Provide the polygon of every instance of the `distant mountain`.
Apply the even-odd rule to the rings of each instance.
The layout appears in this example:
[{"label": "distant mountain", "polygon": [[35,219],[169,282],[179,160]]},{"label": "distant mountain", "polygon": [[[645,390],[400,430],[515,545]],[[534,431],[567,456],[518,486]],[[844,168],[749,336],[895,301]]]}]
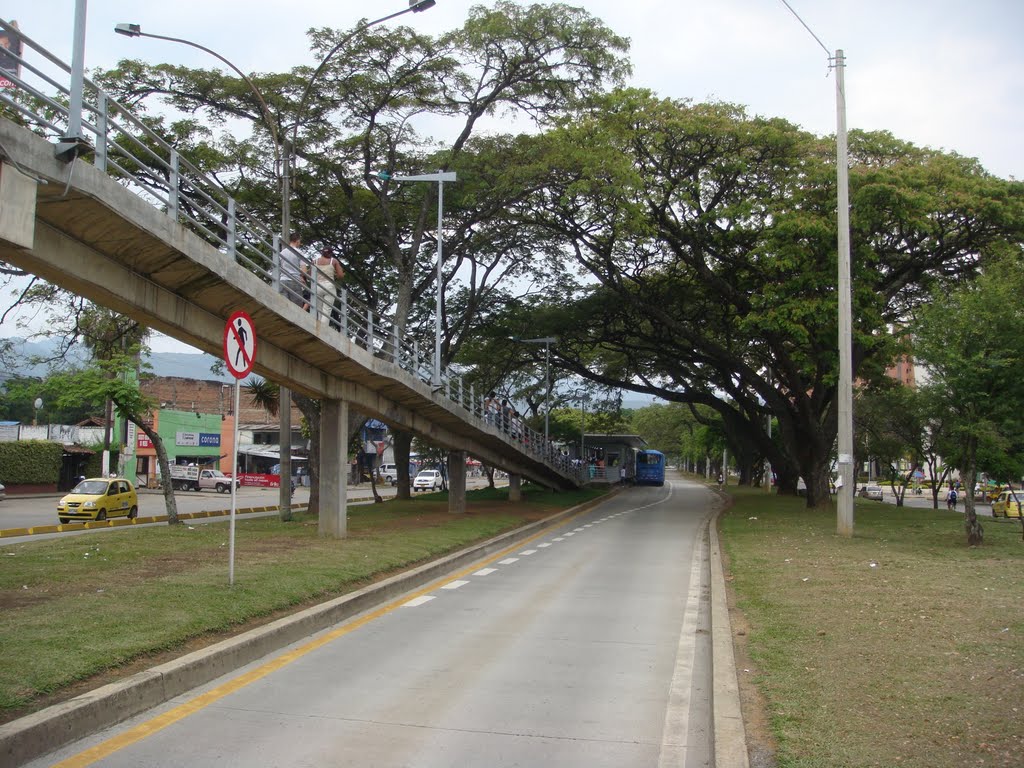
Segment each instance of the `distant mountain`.
[{"label": "distant mountain", "polygon": [[[154,375],[164,377],[176,377],[232,383],[234,379],[226,371],[221,375],[215,375],[210,369],[220,359],[206,353],[165,352],[154,352],[147,359]],[[0,372],[0,380],[16,375],[45,378],[49,366],[45,364],[31,364],[27,361],[33,358],[45,359],[53,356],[57,348],[56,343],[50,340],[28,341],[17,338],[12,338],[17,356],[22,362],[11,369]],[[88,358],[87,353],[80,347],[75,347],[68,357],[70,364],[76,366],[84,364]]]},{"label": "distant mountain", "polygon": [[233,383],[235,380],[225,368],[223,373],[219,375],[213,373],[210,368],[218,362],[224,363],[221,359],[205,353],[155,352],[147,359],[155,376],[166,377],[177,377]]},{"label": "distant mountain", "polygon": [[[211,372],[211,367],[221,359],[205,353],[169,352],[153,352],[147,359],[154,375],[162,377],[174,377],[234,383],[234,378],[226,371],[218,376]],[[28,341],[21,339],[11,339],[15,344],[19,356],[23,361],[33,357],[45,358],[54,355],[56,343],[48,340]],[[623,391],[622,407],[629,409],[640,409],[655,403],[665,402],[651,395]],[[41,364],[32,366],[27,363],[6,372],[0,370],[0,381],[12,375],[21,375],[43,377],[47,374],[47,366]],[[77,346],[70,357],[74,365],[81,365],[88,359],[84,350]]]}]

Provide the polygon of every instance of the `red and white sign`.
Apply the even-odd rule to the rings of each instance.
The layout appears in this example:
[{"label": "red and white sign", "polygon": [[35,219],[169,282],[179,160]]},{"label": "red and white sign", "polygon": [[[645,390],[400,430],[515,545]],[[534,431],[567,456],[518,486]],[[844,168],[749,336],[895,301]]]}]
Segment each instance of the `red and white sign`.
[{"label": "red and white sign", "polygon": [[241,486],[252,487],[268,487],[275,488],[280,487],[280,474],[273,474],[241,473],[239,476]]},{"label": "red and white sign", "polygon": [[243,379],[252,371],[256,350],[256,337],[254,325],[250,316],[245,311],[236,311],[229,318],[225,327],[223,346],[225,362],[231,374],[237,379]]}]

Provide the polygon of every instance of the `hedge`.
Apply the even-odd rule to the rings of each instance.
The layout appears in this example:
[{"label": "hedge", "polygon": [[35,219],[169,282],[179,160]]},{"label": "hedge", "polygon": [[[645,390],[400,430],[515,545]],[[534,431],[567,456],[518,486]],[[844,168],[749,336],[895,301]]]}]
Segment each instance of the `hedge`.
[{"label": "hedge", "polygon": [[62,465],[63,447],[60,443],[32,440],[28,441],[0,442],[0,482],[7,485],[55,484],[59,481]]}]

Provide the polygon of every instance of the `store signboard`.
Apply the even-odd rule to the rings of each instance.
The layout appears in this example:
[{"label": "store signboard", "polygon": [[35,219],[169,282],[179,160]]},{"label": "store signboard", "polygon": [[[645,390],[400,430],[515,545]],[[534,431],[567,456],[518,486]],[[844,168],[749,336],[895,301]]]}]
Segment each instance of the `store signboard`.
[{"label": "store signboard", "polygon": [[175,441],[175,446],[196,447],[220,447],[221,443],[221,438],[219,434],[215,433],[206,433],[186,431],[176,432]]}]

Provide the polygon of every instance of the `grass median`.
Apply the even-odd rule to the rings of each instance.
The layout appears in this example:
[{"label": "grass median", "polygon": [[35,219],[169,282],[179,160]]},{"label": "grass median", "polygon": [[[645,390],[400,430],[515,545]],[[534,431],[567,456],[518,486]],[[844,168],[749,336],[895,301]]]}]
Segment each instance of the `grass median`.
[{"label": "grass median", "polygon": [[456,516],[448,512],[447,494],[434,494],[381,504],[349,507],[347,537],[341,541],[319,537],[317,518],[300,513],[292,523],[281,523],[275,516],[236,521],[235,586],[228,587],[228,522],[120,529],[35,542],[11,543],[0,551],[0,722],[11,719],[177,653],[185,652],[309,605],[350,592],[389,575],[600,496],[600,490],[553,493],[525,485],[522,503],[509,503],[507,489],[484,489],[467,493],[467,512]]},{"label": "grass median", "polygon": [[739,647],[738,670],[748,703],[755,688],[764,703],[767,733],[757,734],[756,716],[752,741],[766,738],[780,768],[1020,766],[1024,747],[1024,543],[1019,522],[985,519],[985,545],[968,549],[961,514],[856,500],[854,538],[837,537],[835,512],[809,512],[800,500],[739,489],[721,525],[729,581],[742,616],[734,627]]}]

